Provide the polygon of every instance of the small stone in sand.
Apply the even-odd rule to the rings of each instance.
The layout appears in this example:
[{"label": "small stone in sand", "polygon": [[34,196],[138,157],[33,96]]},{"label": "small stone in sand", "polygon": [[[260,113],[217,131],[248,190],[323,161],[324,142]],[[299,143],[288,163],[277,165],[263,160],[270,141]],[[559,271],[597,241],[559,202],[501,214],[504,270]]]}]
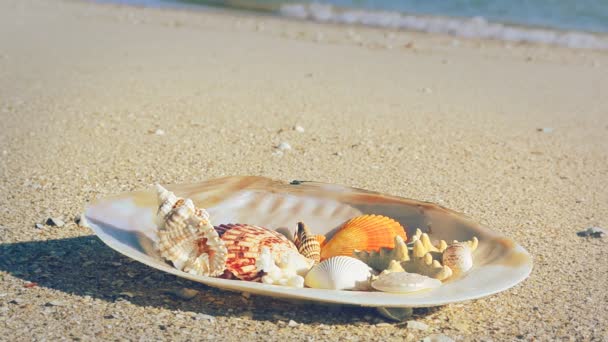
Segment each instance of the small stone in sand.
[{"label": "small stone in sand", "polygon": [[53,301],[48,302],[44,305],[47,306],[62,306],[66,305],[62,302],[57,300],[53,300]]},{"label": "small stone in sand", "polygon": [[120,291],[119,296],[129,297],[130,298],[136,297],[134,296],[136,295],[130,292],[121,292]]},{"label": "small stone in sand", "polygon": [[606,230],[603,229],[599,227],[590,227],[585,230],[577,232],[577,235],[582,237],[586,237],[603,238],[607,234]]},{"label": "small stone in sand", "polygon": [[213,317],[213,316],[201,313],[199,313],[193,318],[196,320],[206,320],[210,322],[214,322],[215,321],[215,317]]},{"label": "small stone in sand", "polygon": [[165,293],[167,293],[177,298],[186,300],[190,300],[194,298],[198,293],[198,291],[193,289],[185,288],[179,288],[181,289],[170,290]]},{"label": "small stone in sand", "polygon": [[165,135],[165,131],[161,129],[157,129],[153,131],[154,134],[160,136],[161,136]]},{"label": "small stone in sand", "polygon": [[291,146],[288,142],[281,142],[277,147],[277,149],[282,151],[291,150],[292,147]]},{"label": "small stone in sand", "polygon": [[302,126],[298,125],[295,125],[293,129],[297,132],[301,133],[305,132],[305,130]]},{"label": "small stone in sand", "polygon": [[288,325],[290,327],[295,327],[299,326],[299,324],[293,320],[289,320]]},{"label": "small stone in sand", "polygon": [[443,334],[433,334],[426,337],[421,341],[426,342],[453,342],[455,341],[451,338]]},{"label": "small stone in sand", "polygon": [[62,220],[58,218],[51,217],[46,220],[46,224],[50,226],[63,227],[65,224]]},{"label": "small stone in sand", "polygon": [[39,223],[36,223],[35,226],[35,228],[39,229],[43,229],[44,227],[44,225]]},{"label": "small stone in sand", "polygon": [[538,133],[539,132],[548,133],[552,133],[554,130],[554,128],[548,127],[544,127],[542,128],[537,128]]},{"label": "small stone in sand", "polygon": [[423,331],[428,329],[428,325],[424,323],[416,321],[410,320],[411,321],[407,321],[407,328],[410,329],[422,330]]},{"label": "small stone in sand", "polygon": [[25,301],[23,299],[19,298],[16,298],[12,300],[11,299],[10,303],[19,305],[24,303]]}]

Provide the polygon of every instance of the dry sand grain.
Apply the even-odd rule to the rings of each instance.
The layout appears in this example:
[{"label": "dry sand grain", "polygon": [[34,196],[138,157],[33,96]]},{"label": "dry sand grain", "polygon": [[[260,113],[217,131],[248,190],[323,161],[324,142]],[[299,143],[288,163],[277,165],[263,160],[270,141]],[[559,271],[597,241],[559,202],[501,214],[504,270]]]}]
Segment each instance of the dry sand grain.
[{"label": "dry sand grain", "polygon": [[[442,333],[458,340],[608,340],[608,242],[604,239],[580,238],[575,233],[590,226],[608,227],[608,53],[358,28],[316,24],[236,14],[133,8],[64,0],[7,0],[0,2],[0,306],[0,340],[102,339],[107,340],[209,339],[244,340],[404,340]],[[535,268],[529,279],[511,290],[483,299],[417,312],[415,319],[430,326],[426,331],[407,329],[405,324],[385,324],[371,309],[298,304],[224,292],[170,276],[120,256],[73,221],[89,200],[113,193],[144,188],[153,183],[194,182],[221,176],[246,174],[333,182],[435,202],[462,212],[522,243],[534,256]],[[184,287],[201,291],[189,301],[171,294]],[[34,227],[50,217],[64,220],[65,227]],[[291,148],[275,154],[281,142],[288,142]]]}]

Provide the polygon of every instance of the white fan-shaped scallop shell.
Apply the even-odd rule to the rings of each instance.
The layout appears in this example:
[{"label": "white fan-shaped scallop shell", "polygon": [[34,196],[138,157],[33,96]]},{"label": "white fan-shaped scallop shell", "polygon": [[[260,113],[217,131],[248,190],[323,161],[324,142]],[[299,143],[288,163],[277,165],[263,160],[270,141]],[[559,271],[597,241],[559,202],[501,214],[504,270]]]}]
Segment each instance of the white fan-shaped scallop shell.
[{"label": "white fan-shaped scallop shell", "polygon": [[305,278],[304,284],[309,287],[320,289],[343,290],[365,290],[369,289],[370,278],[374,275],[373,271],[368,265],[357,259],[351,257],[341,256],[335,256],[327,259],[310,269]]},{"label": "white fan-shaped scallop shell", "polygon": [[298,182],[288,183],[261,177],[246,176],[215,179],[196,184],[166,186],[179,197],[192,199],[195,207],[205,208],[214,225],[242,222],[272,229],[287,227],[292,238],[299,221],[307,222],[312,234],[324,234],[329,240],[342,223],[358,215],[372,214],[390,217],[408,229],[407,236],[414,236],[416,227],[422,228],[435,241],[466,241],[478,236],[478,247],[475,251],[475,266],[467,272],[467,277],[452,277],[440,287],[429,291],[414,292],[407,295],[374,291],[366,293],[308,288],[300,289],[245,281],[224,279],[190,274],[179,270],[166,262],[155,247],[159,226],[155,223],[159,204],[155,189],[120,194],[97,200],[87,206],[82,223],[91,228],[98,237],[111,248],[133,259],[165,272],[222,289],[285,298],[376,307],[424,307],[440,305],[483,297],[507,289],[525,279],[532,269],[531,257],[523,248],[512,240],[476,223],[466,216],[435,204],[402,198],[339,185],[313,182]]},{"label": "white fan-shaped scallop shell", "polygon": [[374,289],[385,292],[398,293],[407,293],[431,289],[437,288],[441,286],[442,282],[438,280],[420,274],[404,272],[391,272],[389,273],[381,274],[378,278],[371,283],[371,285]]}]

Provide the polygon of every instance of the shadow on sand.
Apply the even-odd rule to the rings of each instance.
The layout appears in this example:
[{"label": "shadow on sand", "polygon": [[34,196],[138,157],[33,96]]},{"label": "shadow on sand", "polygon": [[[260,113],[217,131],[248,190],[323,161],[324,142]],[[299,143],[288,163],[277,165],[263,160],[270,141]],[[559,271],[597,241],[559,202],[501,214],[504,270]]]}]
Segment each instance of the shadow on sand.
[{"label": "shadow on sand", "polygon": [[[359,321],[369,321],[373,325],[374,319],[370,320],[368,316],[381,318],[375,309],[349,306],[331,306],[306,302],[296,302],[273,299],[261,296],[244,297],[239,293],[220,290],[174,276],[146,266],[121,255],[106,246],[95,236],[4,244],[0,244],[0,269],[26,281],[34,282],[41,286],[80,296],[88,296],[111,302],[126,300],[136,305],[161,307],[165,309],[208,314],[215,316],[246,316],[256,320],[273,321],[294,319],[300,323],[347,324]],[[173,293],[185,288],[195,289],[199,292],[195,297],[189,300],[178,297]],[[427,315],[438,309],[415,309],[414,317]]]}]

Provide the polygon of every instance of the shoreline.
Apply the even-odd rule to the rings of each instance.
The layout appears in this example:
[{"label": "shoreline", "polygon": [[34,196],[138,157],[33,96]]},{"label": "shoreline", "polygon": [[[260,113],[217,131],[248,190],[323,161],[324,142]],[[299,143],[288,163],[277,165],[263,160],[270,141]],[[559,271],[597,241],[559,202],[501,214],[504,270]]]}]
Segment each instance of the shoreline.
[{"label": "shoreline", "polygon": [[244,15],[270,16],[321,23],[327,23],[357,27],[374,27],[382,29],[426,33],[444,34],[463,39],[489,39],[513,43],[545,44],[577,49],[604,50],[608,49],[608,32],[593,32],[580,30],[502,22],[482,17],[462,17],[435,15],[421,15],[387,11],[341,8],[330,5],[312,4],[283,4],[272,10],[256,10],[245,8],[157,1],[151,2],[137,0],[101,0],[95,2],[133,6],[143,6],[151,8],[168,8],[192,10],[235,12]]}]

